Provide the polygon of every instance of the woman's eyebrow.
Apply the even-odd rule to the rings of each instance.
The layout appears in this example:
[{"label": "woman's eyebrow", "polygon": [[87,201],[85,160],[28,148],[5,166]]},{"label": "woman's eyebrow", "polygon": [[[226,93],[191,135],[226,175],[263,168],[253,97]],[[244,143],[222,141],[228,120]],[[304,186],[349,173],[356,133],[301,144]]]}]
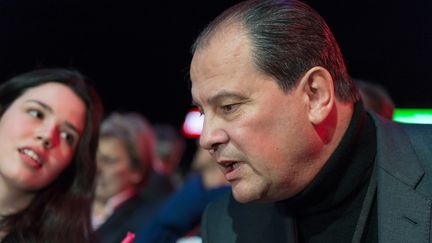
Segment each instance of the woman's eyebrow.
[{"label": "woman's eyebrow", "polygon": [[[32,99],[25,101],[31,103],[36,103],[42,107],[45,110],[52,114],[53,112],[52,108],[50,106],[43,102],[37,100]],[[65,126],[71,129],[78,134],[81,134],[78,130],[74,125],[67,121],[65,122]]]},{"label": "woman's eyebrow", "polygon": [[54,113],[53,112],[52,108],[48,105],[40,101],[31,99],[29,100],[28,100],[25,102],[36,103],[39,105],[45,110],[49,111],[50,113]]}]

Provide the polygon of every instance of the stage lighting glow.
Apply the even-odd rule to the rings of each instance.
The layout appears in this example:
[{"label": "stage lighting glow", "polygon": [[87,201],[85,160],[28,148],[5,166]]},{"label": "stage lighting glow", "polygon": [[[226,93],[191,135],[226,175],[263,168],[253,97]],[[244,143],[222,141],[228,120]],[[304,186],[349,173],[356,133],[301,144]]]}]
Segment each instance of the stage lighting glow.
[{"label": "stage lighting glow", "polygon": [[393,121],[402,123],[423,124],[432,124],[432,109],[426,108],[396,108],[393,115]]},{"label": "stage lighting glow", "polygon": [[200,136],[203,126],[204,118],[203,114],[202,116],[198,110],[199,109],[194,108],[189,111],[186,115],[182,128],[182,132],[185,137],[190,138],[197,138]]}]

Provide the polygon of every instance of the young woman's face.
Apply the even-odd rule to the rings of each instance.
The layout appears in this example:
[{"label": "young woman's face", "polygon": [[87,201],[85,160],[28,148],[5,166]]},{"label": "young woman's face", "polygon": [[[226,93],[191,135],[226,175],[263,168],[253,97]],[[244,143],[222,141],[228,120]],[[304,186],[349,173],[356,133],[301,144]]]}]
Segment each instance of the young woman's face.
[{"label": "young woman's face", "polygon": [[86,105],[68,86],[54,82],[50,82],[29,89],[13,102],[0,119],[0,189],[16,193],[32,194],[36,191],[50,184],[70,163],[84,128]]}]

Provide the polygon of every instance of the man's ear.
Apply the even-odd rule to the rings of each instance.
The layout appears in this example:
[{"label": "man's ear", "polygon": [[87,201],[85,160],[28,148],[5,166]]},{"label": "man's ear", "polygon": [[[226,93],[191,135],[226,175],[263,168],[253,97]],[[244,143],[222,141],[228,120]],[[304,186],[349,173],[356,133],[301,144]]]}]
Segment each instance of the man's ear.
[{"label": "man's ear", "polygon": [[321,123],[325,120],[332,110],[335,101],[334,94],[334,90],[333,79],[329,72],[325,68],[318,66],[316,66],[307,71],[299,83],[300,87],[305,92],[307,101],[308,109],[308,117],[312,124],[317,125]]}]

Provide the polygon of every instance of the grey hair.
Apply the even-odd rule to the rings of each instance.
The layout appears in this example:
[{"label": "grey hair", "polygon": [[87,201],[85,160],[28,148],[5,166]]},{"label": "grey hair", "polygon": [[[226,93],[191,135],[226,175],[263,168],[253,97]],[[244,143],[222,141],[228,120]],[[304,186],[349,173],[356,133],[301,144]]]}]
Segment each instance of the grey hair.
[{"label": "grey hair", "polygon": [[199,49],[205,48],[215,35],[224,27],[234,24],[238,24],[251,42],[251,51],[254,64],[257,69],[271,76],[277,81],[280,88],[286,92],[292,89],[300,78],[310,69],[315,66],[321,66],[327,69],[334,79],[335,95],[342,102],[355,102],[360,98],[356,88],[348,74],[340,49],[329,28],[320,15],[310,7],[298,0],[248,0],[235,5],[222,13],[201,32],[192,47],[192,55]]},{"label": "grey hair", "polygon": [[101,138],[106,137],[112,137],[117,138],[123,141],[126,147],[131,163],[131,168],[141,171],[143,175],[143,179],[146,180],[151,170],[152,165],[155,158],[155,135],[152,127],[145,117],[137,113],[130,112],[128,113],[113,113],[102,122],[100,133]]}]

